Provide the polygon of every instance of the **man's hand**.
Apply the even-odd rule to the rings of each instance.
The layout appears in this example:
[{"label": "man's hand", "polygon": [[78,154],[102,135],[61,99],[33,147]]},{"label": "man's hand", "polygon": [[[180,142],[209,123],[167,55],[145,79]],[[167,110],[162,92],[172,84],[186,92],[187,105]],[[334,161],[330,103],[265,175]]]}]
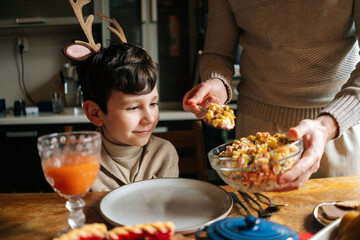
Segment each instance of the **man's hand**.
[{"label": "man's hand", "polygon": [[282,185],[274,191],[287,191],[299,189],[310,177],[314,173],[317,171],[320,165],[320,161],[324,151],[327,142],[337,136],[338,132],[338,126],[336,120],[330,115],[323,115],[313,120],[307,119],[301,121],[296,127],[289,129],[289,137],[294,140],[303,138],[304,146],[304,151],[300,160],[292,169],[282,175],[278,180],[278,183]]},{"label": "man's hand", "polygon": [[223,83],[220,79],[211,79],[197,85],[188,92],[185,95],[183,99],[183,106],[184,110],[194,113],[197,118],[202,119],[206,118],[206,113],[200,110],[197,105],[200,105],[207,109],[212,102],[220,105],[224,104],[227,98],[227,92],[225,87]]}]

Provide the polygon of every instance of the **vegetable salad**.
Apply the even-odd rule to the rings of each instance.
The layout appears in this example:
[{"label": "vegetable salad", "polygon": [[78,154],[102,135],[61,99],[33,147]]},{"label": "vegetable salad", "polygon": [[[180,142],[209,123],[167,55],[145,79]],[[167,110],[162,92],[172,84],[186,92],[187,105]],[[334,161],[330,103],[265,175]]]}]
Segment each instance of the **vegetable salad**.
[{"label": "vegetable salad", "polygon": [[234,140],[232,144],[226,146],[225,150],[214,156],[212,160],[212,167],[217,170],[222,179],[230,185],[239,190],[252,192],[267,191],[274,189],[278,186],[277,181],[278,176],[291,169],[300,157],[302,150],[302,141],[299,140],[295,142],[288,139],[287,135],[278,133],[271,135],[267,132],[258,132],[255,136],[253,135]]}]

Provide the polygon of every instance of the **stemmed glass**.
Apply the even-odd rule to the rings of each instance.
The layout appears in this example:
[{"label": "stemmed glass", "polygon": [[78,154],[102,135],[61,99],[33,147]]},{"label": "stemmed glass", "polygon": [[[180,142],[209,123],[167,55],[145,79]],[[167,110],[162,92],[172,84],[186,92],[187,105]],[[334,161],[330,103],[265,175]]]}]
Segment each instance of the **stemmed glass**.
[{"label": "stemmed glass", "polygon": [[46,180],[58,194],[67,200],[65,206],[70,212],[68,222],[70,226],[57,234],[57,236],[71,229],[82,226],[85,222],[85,215],[82,210],[86,203],[81,199],[89,190],[93,184],[97,176],[100,166],[101,138],[100,133],[93,131],[80,131],[76,132],[67,132],[50,134],[39,137],[37,146],[41,161],[42,167]]}]

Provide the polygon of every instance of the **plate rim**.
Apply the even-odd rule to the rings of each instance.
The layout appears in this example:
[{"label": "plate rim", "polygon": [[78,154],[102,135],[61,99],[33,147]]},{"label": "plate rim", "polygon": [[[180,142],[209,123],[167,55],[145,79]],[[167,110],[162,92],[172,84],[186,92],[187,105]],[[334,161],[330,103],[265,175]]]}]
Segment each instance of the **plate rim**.
[{"label": "plate rim", "polygon": [[181,228],[177,229],[175,225],[175,232],[177,233],[184,234],[188,234],[196,232],[199,228],[203,226],[207,226],[213,223],[214,222],[224,218],[230,213],[233,206],[233,201],[227,191],[219,186],[209,182],[197,179],[183,178],[170,177],[168,178],[164,178],[148,179],[135,182],[124,185],[112,190],[105,195],[101,200],[99,205],[99,209],[101,214],[108,222],[114,226],[122,226],[124,225],[111,219],[103,212],[103,205],[106,199],[114,193],[112,192],[121,191],[120,189],[128,188],[134,185],[149,181],[166,181],[170,180],[175,181],[180,180],[182,181],[195,182],[208,185],[213,187],[219,189],[224,192],[224,195],[226,195],[228,200],[228,205],[225,209],[225,211],[220,214],[216,217],[202,224],[197,225],[185,228]]},{"label": "plate rim", "polygon": [[332,220],[330,219],[328,220],[333,221],[331,223],[327,223],[318,218],[319,212],[321,206],[326,204],[335,205],[336,203],[336,201],[332,202],[324,202],[319,204],[315,207],[313,211],[313,215],[317,221],[321,224],[326,227],[327,226],[333,222],[336,221],[337,219]]}]

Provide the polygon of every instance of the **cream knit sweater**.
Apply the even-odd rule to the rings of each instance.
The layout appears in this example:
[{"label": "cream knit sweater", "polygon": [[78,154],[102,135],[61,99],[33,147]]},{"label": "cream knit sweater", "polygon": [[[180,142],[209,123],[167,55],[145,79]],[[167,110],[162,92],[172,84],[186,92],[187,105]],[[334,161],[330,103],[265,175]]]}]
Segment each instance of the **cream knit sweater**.
[{"label": "cream knit sweater", "polygon": [[147,144],[141,147],[133,146],[122,146],[114,144],[108,141],[102,136],[101,167],[97,178],[91,189],[93,191],[109,191],[126,184],[143,180],[158,178],[174,177],[178,177],[179,173],[178,162],[179,158],[175,148],[171,143],[166,140],[153,136],[151,136]]},{"label": "cream knit sweater", "polygon": [[269,121],[292,126],[296,125],[303,118],[314,118],[322,113],[329,113],[337,120],[340,134],[360,120],[360,62],[358,40],[360,36],[360,0],[252,0],[209,0],[209,11],[204,54],[201,58],[200,69],[202,81],[218,75],[222,75],[227,82],[231,83],[236,49],[240,42],[243,48],[240,63],[241,82],[238,86],[239,98],[237,103],[239,111]]}]

